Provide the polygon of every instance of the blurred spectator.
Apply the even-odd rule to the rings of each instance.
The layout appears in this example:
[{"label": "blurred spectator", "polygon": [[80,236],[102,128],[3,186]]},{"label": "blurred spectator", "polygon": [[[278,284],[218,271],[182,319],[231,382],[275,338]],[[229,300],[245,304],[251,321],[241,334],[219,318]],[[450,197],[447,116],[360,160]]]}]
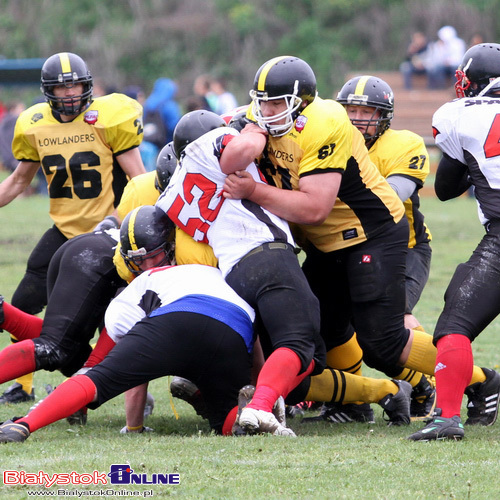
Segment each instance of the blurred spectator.
[{"label": "blurred spectator", "polygon": [[7,111],[0,123],[0,159],[4,167],[11,173],[17,166],[18,162],[14,157],[12,151],[12,143],[16,121],[18,116],[26,107],[23,102],[15,100],[7,103],[6,107]]},{"label": "blurred spectator", "polygon": [[484,43],[484,37],[479,33],[475,33],[471,38],[469,44],[469,48],[475,45],[482,43]]},{"label": "blurred spectator", "polygon": [[144,104],[144,139],[155,144],[160,149],[173,139],[173,131],[182,114],[180,107],[175,98],[177,91],[177,84],[172,80],[168,78],[160,78],[155,81],[152,92],[146,100]]},{"label": "blurred spectator", "polygon": [[405,61],[400,64],[400,72],[402,73],[405,89],[412,89],[412,75],[425,75],[427,72],[426,65],[426,61],[428,45],[428,40],[424,33],[418,31],[413,33],[408,47]]},{"label": "blurred spectator", "polygon": [[203,107],[196,109],[204,109],[215,112],[216,102],[216,98],[215,94],[211,90],[212,77],[207,74],[202,74],[195,79],[193,86],[193,91],[195,95],[199,97]]},{"label": "blurred spectator", "polygon": [[[143,141],[140,143],[139,149],[145,169],[149,172],[156,169],[156,162],[160,149],[156,144],[150,141],[150,138],[155,135],[156,126],[152,124],[148,124],[144,129]],[[144,91],[139,85],[128,85],[123,91],[124,94],[138,101],[143,107],[146,100],[146,96]],[[164,131],[164,127],[160,128]]]},{"label": "blurred spectator", "polygon": [[215,112],[220,115],[222,115],[236,108],[238,105],[237,101],[234,95],[226,89],[226,85],[223,79],[219,78],[214,78],[211,83],[210,88],[213,93],[216,97]]},{"label": "blurred spectator", "polygon": [[438,32],[438,40],[430,44],[428,50],[427,66],[428,78],[428,87],[431,89],[439,89],[446,88],[450,81],[450,77],[454,77],[456,69],[459,65],[466,50],[466,44],[463,39],[459,38],[454,27],[450,26],[442,26]]},{"label": "blurred spectator", "polygon": [[197,95],[192,95],[187,98],[184,105],[186,110],[186,113],[191,111],[198,110],[209,110],[208,102],[203,96]]}]

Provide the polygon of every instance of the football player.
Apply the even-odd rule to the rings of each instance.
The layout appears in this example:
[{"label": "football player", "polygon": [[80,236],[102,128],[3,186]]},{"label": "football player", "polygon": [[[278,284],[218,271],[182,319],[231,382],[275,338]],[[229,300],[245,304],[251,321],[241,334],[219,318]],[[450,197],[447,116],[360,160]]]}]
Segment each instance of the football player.
[{"label": "football player", "polygon": [[[0,207],[8,204],[26,189],[41,166],[47,180],[50,203],[49,213],[54,224],[42,237],[28,259],[27,270],[12,297],[12,304],[27,313],[34,314],[40,313],[47,303],[47,271],[50,259],[61,245],[69,239],[91,230],[117,207],[127,179],[145,172],[138,147],[142,139],[142,107],[138,102],[122,94],[113,94],[92,99],[93,78],[84,60],[76,54],[65,52],[52,55],[45,62],[41,71],[41,89],[46,101],[35,105],[22,112],[17,119],[12,146],[14,156],[19,162],[18,166],[0,185]],[[14,385],[0,398],[0,403],[13,403],[35,399],[32,389],[32,377]]]},{"label": "football player", "polygon": [[[253,342],[253,322],[255,315],[254,310],[226,284],[219,270],[211,266],[195,265],[157,267],[140,275],[111,303],[106,313],[106,327],[111,341],[102,352],[112,351],[103,361],[85,373],[74,376],[61,385],[25,417],[0,425],[0,442],[23,441],[34,431],[70,414],[85,405],[95,408],[128,389],[162,376],[177,374],[194,381],[202,389],[206,403],[211,429],[220,434],[231,434],[237,408],[236,404],[239,388],[249,383],[251,354]],[[169,220],[160,209],[142,207],[129,214],[122,225],[121,234],[126,237],[130,223],[145,209],[154,209],[165,220]],[[133,247],[126,252],[133,266],[143,266],[145,256],[129,240]],[[169,255],[173,254],[172,243],[166,248]],[[280,424],[279,433],[285,433],[286,428]],[[95,351],[102,350],[98,342]]]},{"label": "football player", "polygon": [[[432,251],[430,245],[431,235],[424,221],[424,215],[419,211],[420,204],[419,193],[429,173],[429,156],[423,138],[408,130],[395,130],[390,127],[394,112],[394,95],[390,86],[383,80],[375,76],[364,75],[355,77],[346,82],[337,96],[337,101],[344,106],[351,121],[363,135],[371,160],[398,195],[405,207],[405,213],[409,222],[410,232],[406,262],[406,307],[404,320],[406,328],[424,330],[412,312],[415,305],[418,301],[429,276]],[[413,387],[412,396],[412,416],[413,420],[426,418],[433,412],[435,399],[434,390],[424,374],[407,369],[397,377],[410,382]]]},{"label": "football player", "polygon": [[500,312],[500,271],[498,265],[500,250],[500,206],[498,202],[498,170],[500,166],[499,126],[500,94],[500,44],[484,43],[468,48],[456,72],[457,82],[455,86],[458,99],[443,105],[435,112],[432,122],[435,144],[444,152],[436,173],[435,190],[439,200],[445,201],[462,195],[470,186],[474,187],[480,221],[484,225],[485,234],[466,263],[459,264],[446,290],[444,307],[435,327],[434,340],[437,350],[435,373],[438,412],[435,418],[421,430],[409,436],[409,440],[422,441],[448,439],[461,440],[465,435],[460,416],[463,391],[468,397],[466,425],[492,425],[497,419],[500,387],[500,373],[483,367],[483,378],[469,386],[471,375],[474,370],[471,343]]},{"label": "football player", "polygon": [[[400,375],[403,366],[430,375],[434,373],[436,353],[431,334],[405,328],[405,271],[409,237],[409,229],[402,202],[370,160],[363,136],[351,122],[343,106],[335,101],[324,100],[317,96],[315,75],[308,63],[296,57],[282,56],[266,61],[257,72],[251,92],[252,106],[248,117],[258,123],[247,125],[240,135],[227,144],[225,155],[235,168],[241,165],[241,170],[227,177],[224,187],[224,196],[230,199],[246,199],[254,202],[297,226],[297,235],[307,255],[302,267],[321,306],[321,331],[327,345],[327,363],[334,368],[338,358],[335,351],[355,342],[354,328],[362,351],[358,356],[347,356],[344,362],[354,366],[363,358],[368,365],[392,377]],[[269,183],[257,183],[244,169],[249,159],[259,158],[258,165]],[[471,382],[484,381],[484,372],[478,367],[473,372]]]}]

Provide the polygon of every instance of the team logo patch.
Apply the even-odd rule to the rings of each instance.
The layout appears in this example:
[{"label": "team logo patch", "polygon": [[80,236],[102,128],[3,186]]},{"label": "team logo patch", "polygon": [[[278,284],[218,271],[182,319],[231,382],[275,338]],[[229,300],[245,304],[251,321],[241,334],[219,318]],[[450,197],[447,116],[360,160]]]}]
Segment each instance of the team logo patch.
[{"label": "team logo patch", "polygon": [[307,121],[307,117],[300,115],[296,120],[295,124],[295,128],[299,133],[303,130],[305,126]]},{"label": "team logo patch", "polygon": [[365,263],[371,263],[372,256],[366,254],[362,256],[362,262]]},{"label": "team logo patch", "polygon": [[43,119],[43,114],[41,113],[35,113],[31,118],[31,123],[35,123],[41,119]]},{"label": "team logo patch", "polygon": [[89,124],[94,124],[97,122],[98,118],[98,111],[96,110],[89,110],[91,111],[87,111],[84,116],[84,121]]},{"label": "team logo patch", "polygon": [[342,233],[343,237],[344,240],[348,240],[359,237],[358,236],[358,233],[355,227],[351,229],[348,229],[343,231]]}]

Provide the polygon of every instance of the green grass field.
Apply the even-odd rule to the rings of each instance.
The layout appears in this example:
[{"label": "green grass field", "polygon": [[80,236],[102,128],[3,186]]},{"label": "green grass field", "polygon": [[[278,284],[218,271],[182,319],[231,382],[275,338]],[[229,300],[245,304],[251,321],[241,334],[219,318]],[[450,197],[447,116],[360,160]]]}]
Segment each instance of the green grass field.
[{"label": "green grass field", "polygon": [[[362,424],[338,425],[316,424],[302,425],[299,420],[290,420],[289,424],[299,436],[295,439],[266,436],[227,438],[211,435],[207,424],[182,402],[173,400],[179,419],[175,418],[168,390],[168,379],[151,382],[150,390],[156,398],[155,412],[146,423],[156,430],[153,434],[120,435],[119,430],[124,424],[123,398],[119,397],[90,414],[86,427],[71,427],[63,420],[34,433],[25,444],[0,445],[0,469],[51,474],[76,472],[84,474],[96,471],[108,473],[112,464],[128,464],[137,473],[151,474],[180,473],[180,485],[53,486],[46,489],[39,486],[7,486],[1,481],[1,498],[16,500],[30,498],[28,492],[43,491],[55,498],[66,498],[70,493],[102,498],[152,494],[154,498],[210,499],[347,499],[351,500],[380,499],[456,499],[487,500],[500,498],[500,423],[488,428],[468,428],[463,442],[411,443],[404,438],[423,424],[414,424],[405,428],[386,428],[379,406],[374,405],[377,421],[374,425]],[[434,252],[430,281],[414,313],[431,333],[442,306],[444,291],[456,265],[467,258],[481,236],[482,230],[477,218],[475,201],[464,197],[444,204],[431,197],[423,199],[423,210],[434,238]],[[46,198],[31,197],[16,200],[0,210],[1,243],[0,258],[0,292],[9,301],[24,270],[27,257],[38,238],[49,225]],[[499,324],[496,320],[474,343],[475,360],[480,366],[497,367],[500,363]],[[34,376],[37,400],[44,396],[46,384],[58,385],[64,379],[60,374],[41,371]],[[0,421],[27,412],[30,405],[0,406]],[[4,332],[0,337],[0,348],[8,344],[8,335]],[[381,377],[381,374],[365,369],[366,374]],[[9,384],[0,385],[2,392]],[[100,488],[107,494],[98,495]]]}]

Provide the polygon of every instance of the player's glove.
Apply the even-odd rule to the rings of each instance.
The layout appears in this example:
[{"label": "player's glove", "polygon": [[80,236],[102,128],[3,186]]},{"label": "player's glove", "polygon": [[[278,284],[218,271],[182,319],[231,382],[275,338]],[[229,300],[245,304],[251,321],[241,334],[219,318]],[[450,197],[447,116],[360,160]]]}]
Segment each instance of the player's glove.
[{"label": "player's glove", "polygon": [[93,230],[93,232],[100,232],[111,229],[118,229],[120,225],[119,226],[119,222],[117,218],[113,216],[107,216],[100,222],[99,222]]}]

